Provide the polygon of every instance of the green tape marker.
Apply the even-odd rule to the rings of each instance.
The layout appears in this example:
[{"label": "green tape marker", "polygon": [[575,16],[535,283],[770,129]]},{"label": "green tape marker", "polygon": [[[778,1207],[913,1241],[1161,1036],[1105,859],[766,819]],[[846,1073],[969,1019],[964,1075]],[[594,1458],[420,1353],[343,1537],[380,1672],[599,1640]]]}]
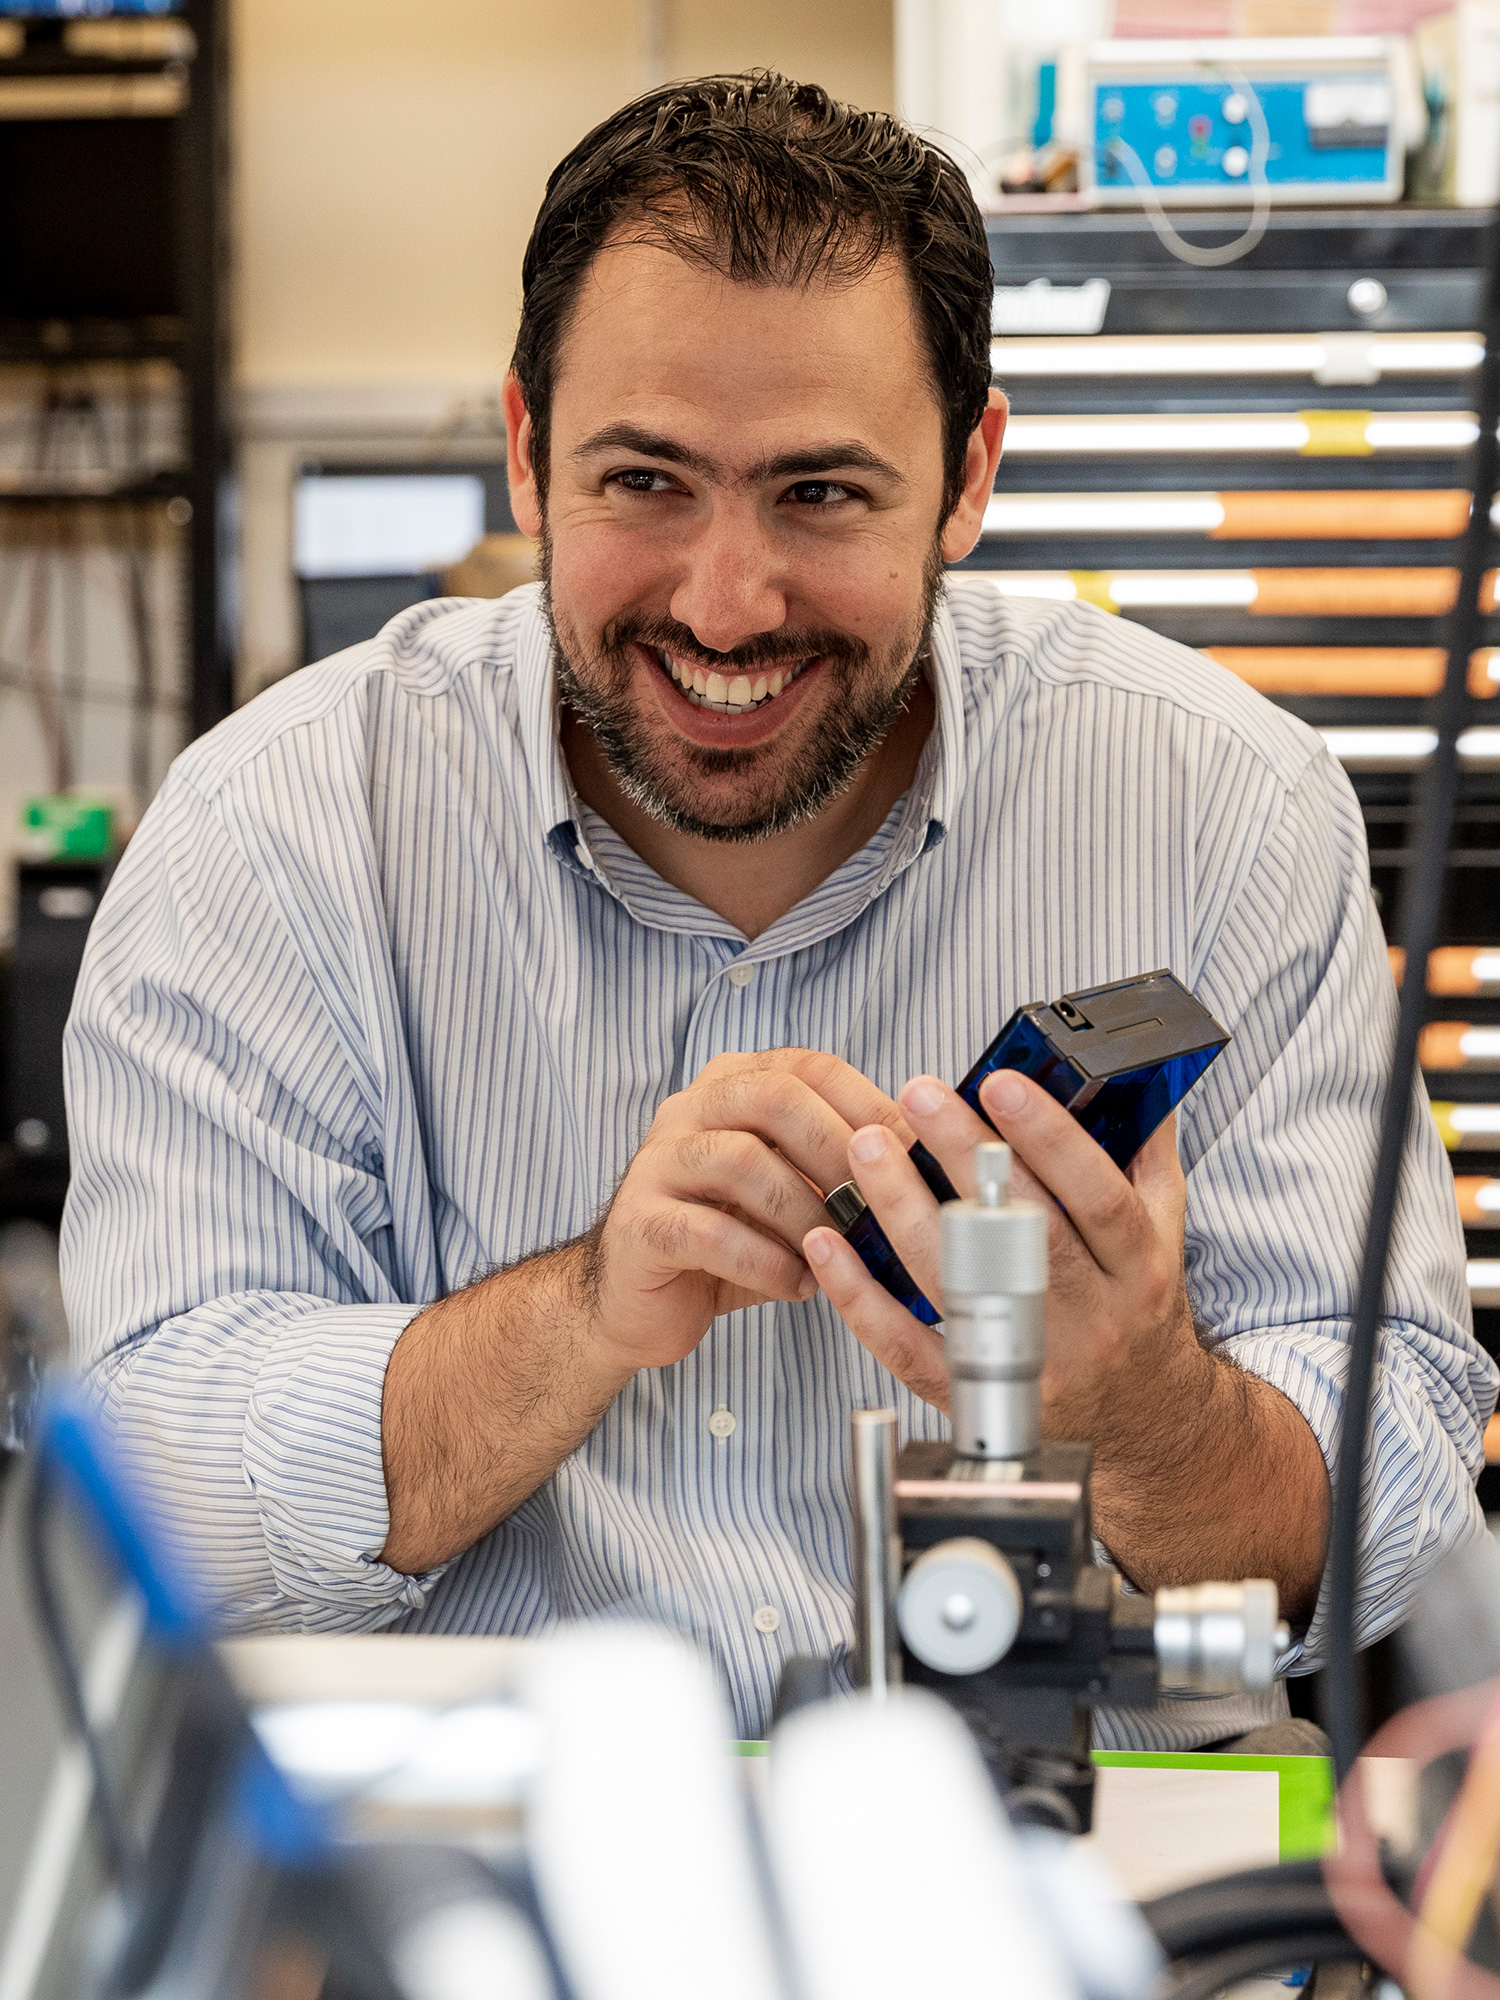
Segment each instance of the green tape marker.
[{"label": "green tape marker", "polygon": [[1099,1767],[1149,1768],[1184,1771],[1275,1772],[1278,1776],[1278,1856],[1282,1863],[1316,1857],[1333,1849],[1335,1842],[1333,1767],[1329,1759],[1309,1756],[1278,1757],[1221,1753],[1175,1753],[1093,1752],[1093,1762]]}]

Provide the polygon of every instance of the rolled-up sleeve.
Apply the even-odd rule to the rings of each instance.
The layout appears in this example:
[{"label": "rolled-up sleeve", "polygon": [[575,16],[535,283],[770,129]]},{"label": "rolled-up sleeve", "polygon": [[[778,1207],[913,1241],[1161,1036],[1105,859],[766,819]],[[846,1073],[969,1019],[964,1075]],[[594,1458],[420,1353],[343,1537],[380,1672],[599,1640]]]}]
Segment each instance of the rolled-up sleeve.
[{"label": "rolled-up sleeve", "polygon": [[331,871],[339,921],[324,924],[321,963],[242,848],[222,801],[200,793],[179,767],[149,812],[115,876],[92,930],[65,1040],[73,1174],[62,1236],[63,1278],[76,1358],[133,1472],[226,1629],[369,1630],[420,1604],[436,1575],[409,1579],[378,1561],[389,1528],[381,1440],[381,1395],[392,1346],[435,1289],[434,1271],[395,1225],[382,1142],[393,1098],[410,1086],[382,1021],[382,955],[357,831]]},{"label": "rolled-up sleeve", "polygon": [[[1335,1478],[1349,1344],[1396,1012],[1396,995],[1370,887],[1363,823],[1345,774],[1324,754],[1316,753],[1234,889],[1197,973],[1197,992],[1234,1033],[1234,1043],[1185,1107],[1181,1136],[1188,1181],[1187,1269],[1190,1294],[1204,1340],[1287,1396],[1306,1419]],[[1389,1251],[1362,1502],[1357,1613],[1358,1642],[1366,1645],[1401,1621],[1425,1575],[1450,1550],[1484,1529],[1473,1486],[1497,1386],[1497,1367],[1474,1338],[1463,1241],[1450,1170],[1419,1078],[1409,1113],[1401,1190]],[[1321,1664],[1326,1586],[1295,1662],[1299,1672]]]}]

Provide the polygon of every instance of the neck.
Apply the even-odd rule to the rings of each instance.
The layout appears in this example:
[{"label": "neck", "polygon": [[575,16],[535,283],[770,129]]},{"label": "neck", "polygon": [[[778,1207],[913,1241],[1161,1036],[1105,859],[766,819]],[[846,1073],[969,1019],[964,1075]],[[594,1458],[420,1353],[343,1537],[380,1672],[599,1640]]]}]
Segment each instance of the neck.
[{"label": "neck", "polygon": [[564,706],[559,724],[563,753],[578,793],[661,877],[726,919],[753,940],[799,903],[875,834],[900,796],[909,788],[934,721],[935,701],[927,679],[921,678],[889,734],[862,764],[850,785],[815,816],[782,833],[743,843],[710,840],[673,830],[656,820],[623,794],[592,733]]}]

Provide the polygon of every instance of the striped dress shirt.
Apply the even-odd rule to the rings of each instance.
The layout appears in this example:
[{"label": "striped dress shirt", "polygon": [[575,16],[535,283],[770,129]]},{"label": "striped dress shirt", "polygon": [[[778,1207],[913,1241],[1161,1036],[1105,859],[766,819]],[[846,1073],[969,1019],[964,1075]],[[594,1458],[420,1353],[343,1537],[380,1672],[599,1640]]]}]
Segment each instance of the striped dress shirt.
[{"label": "striped dress shirt", "polygon": [[[588,1227],[663,1102],[720,1053],[798,1045],[834,1051],[890,1093],[918,1070],[956,1078],[1018,1004],[1169,966],[1234,1035],[1180,1112],[1188,1286],[1203,1340],[1291,1398],[1334,1465],[1349,1325],[1395,1004],[1355,798],[1316,734],[1198,655],[1086,605],[1004,601],[984,578],[953,577],[934,627],[936,721],[913,783],[869,842],[755,941],[662,879],[577,798],[560,753],[548,631],[535,587],[494,602],[434,601],[404,612],[375,640],[290,677],[183,753],[130,845],[94,923],[66,1040],[73,1175],[62,1244],[76,1355],[147,1494],[165,1512],[228,1630],[527,1633],[579,1616],[641,1616],[689,1634],[718,1664],[742,1734],[762,1733],[782,1660],[793,1653],[846,1656],[851,1637],[847,1419],[858,1406],[895,1404],[902,1440],[943,1436],[945,1421],[879,1368],[820,1297],[722,1316],[687,1360],[636,1376],[585,1441],[511,1517],[443,1569],[413,1579],[383,1565],[382,1381],[393,1343],[424,1304]],[[1419,1089],[1393,1240],[1375,1400],[1358,1606],[1365,1640],[1396,1623],[1428,1568],[1482,1526],[1473,1486],[1497,1373],[1473,1337],[1452,1179]],[[1284,1712],[1281,1694],[1101,1715],[1101,1744],[1188,1748]],[[1321,1611],[1293,1663],[1317,1662]]]}]

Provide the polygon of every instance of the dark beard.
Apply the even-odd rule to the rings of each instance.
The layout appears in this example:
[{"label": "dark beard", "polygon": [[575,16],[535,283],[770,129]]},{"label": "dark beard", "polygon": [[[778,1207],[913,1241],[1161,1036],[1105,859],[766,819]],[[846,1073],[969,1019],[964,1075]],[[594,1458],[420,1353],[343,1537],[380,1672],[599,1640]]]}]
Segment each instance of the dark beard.
[{"label": "dark beard", "polygon": [[[943,584],[940,560],[935,546],[924,569],[922,605],[911,634],[898,641],[882,666],[906,661],[894,678],[871,669],[869,646],[833,629],[771,633],[720,655],[700,646],[690,629],[670,619],[621,618],[605,628],[600,652],[580,672],[561,643],[552,609],[550,541],[543,535],[540,569],[544,608],[552,635],[553,664],[561,697],[598,742],[615,780],[632,803],[672,831],[714,841],[747,843],[780,834],[811,819],[847,788],[906,708],[928,658],[931,622]],[[673,770],[641,728],[628,694],[633,670],[627,649],[631,642],[713,663],[725,676],[754,675],[820,655],[835,684],[824,732],[787,763],[775,745],[745,752],[711,750],[678,742],[676,755],[687,758],[688,770]],[[741,815],[728,822],[702,816],[702,788],[694,781],[735,773],[754,776],[758,763],[766,766],[762,783],[753,787]]]}]

